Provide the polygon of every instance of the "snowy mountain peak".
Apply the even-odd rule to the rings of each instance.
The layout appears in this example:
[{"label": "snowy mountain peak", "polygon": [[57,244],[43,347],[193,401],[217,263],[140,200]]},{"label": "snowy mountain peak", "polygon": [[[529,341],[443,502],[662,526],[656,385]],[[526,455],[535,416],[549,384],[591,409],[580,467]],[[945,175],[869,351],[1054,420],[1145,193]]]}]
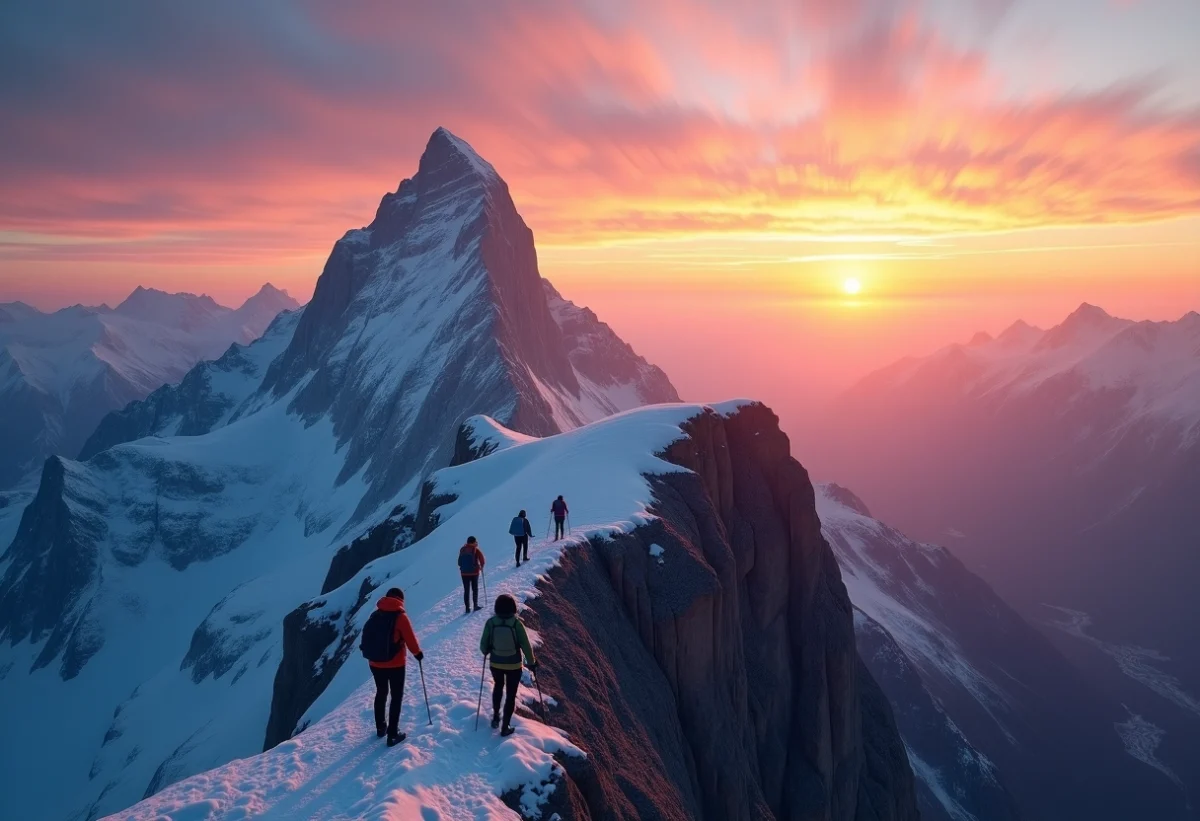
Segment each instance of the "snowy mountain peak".
[{"label": "snowy mountain peak", "polygon": [[1092,323],[1105,321],[1113,318],[1104,309],[1086,302],[1082,302],[1076,310],[1069,315],[1065,321],[1067,323],[1075,323],[1088,322]]},{"label": "snowy mountain peak", "polygon": [[289,295],[287,291],[279,289],[267,282],[256,294],[247,299],[235,313],[240,317],[242,321],[251,324],[258,331],[236,341],[246,344],[261,333],[264,326],[269,325],[272,319],[284,311],[291,311],[300,307],[300,303]]},{"label": "snowy mountain peak", "polygon": [[458,137],[444,127],[438,127],[430,137],[421,160],[421,168],[425,169],[429,165],[434,165],[449,161],[459,161],[466,162],[473,172],[488,180],[498,180],[499,176],[492,165],[485,160],[464,140]]},{"label": "snowy mountain peak", "polygon": [[1007,347],[1014,347],[1026,345],[1037,339],[1044,332],[1022,320],[1017,320],[1001,333],[996,340],[1000,345]]}]

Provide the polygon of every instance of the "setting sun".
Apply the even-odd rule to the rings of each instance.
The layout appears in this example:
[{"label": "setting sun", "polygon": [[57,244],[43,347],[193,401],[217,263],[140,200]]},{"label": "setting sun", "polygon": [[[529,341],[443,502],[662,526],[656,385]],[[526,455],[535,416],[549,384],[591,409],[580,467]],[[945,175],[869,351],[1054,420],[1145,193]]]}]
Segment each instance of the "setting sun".
[{"label": "setting sun", "polygon": [[842,290],[848,295],[858,295],[862,289],[862,285],[859,279],[855,278],[848,278],[843,281],[842,286]]}]

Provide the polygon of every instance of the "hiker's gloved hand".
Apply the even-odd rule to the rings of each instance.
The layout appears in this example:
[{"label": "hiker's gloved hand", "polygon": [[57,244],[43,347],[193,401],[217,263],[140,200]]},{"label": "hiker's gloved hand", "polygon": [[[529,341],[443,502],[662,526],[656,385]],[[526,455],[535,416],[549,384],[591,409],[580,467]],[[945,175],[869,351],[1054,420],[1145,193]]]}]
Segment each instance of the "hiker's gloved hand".
[{"label": "hiker's gloved hand", "polygon": [[414,658],[419,662],[421,662],[422,661],[424,656],[423,652],[418,652],[414,654]]},{"label": "hiker's gloved hand", "polygon": [[535,660],[526,665],[530,671],[536,671],[538,668],[538,664]]}]

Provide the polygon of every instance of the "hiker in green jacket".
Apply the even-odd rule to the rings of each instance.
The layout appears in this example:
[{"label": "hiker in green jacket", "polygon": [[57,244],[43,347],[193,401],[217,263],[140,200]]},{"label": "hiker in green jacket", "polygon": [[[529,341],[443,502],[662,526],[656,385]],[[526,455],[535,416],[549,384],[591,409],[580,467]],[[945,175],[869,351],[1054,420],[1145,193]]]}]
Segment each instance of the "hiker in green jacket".
[{"label": "hiker in green jacket", "polygon": [[494,681],[492,697],[493,705],[493,717],[490,725],[495,728],[501,725],[501,701],[504,697],[503,725],[500,734],[506,737],[514,732],[511,721],[515,708],[518,688],[521,680],[522,660],[521,655],[523,651],[526,664],[532,672],[537,670],[537,663],[524,624],[516,615],[518,609],[512,595],[503,594],[496,597],[494,609],[496,615],[487,620],[480,642],[480,650],[485,656],[491,654],[490,666]]}]

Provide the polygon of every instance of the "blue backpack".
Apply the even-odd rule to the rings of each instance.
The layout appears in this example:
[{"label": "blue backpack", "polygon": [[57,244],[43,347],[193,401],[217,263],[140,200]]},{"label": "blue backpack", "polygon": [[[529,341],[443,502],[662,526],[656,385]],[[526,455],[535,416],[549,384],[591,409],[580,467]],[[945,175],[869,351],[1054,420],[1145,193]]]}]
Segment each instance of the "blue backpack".
[{"label": "blue backpack", "polygon": [[477,557],[477,547],[474,545],[465,545],[460,550],[458,561],[461,573],[467,575],[471,575],[479,572]]},{"label": "blue backpack", "polygon": [[512,520],[509,531],[510,535],[522,537],[526,535],[525,519],[519,516]]}]

